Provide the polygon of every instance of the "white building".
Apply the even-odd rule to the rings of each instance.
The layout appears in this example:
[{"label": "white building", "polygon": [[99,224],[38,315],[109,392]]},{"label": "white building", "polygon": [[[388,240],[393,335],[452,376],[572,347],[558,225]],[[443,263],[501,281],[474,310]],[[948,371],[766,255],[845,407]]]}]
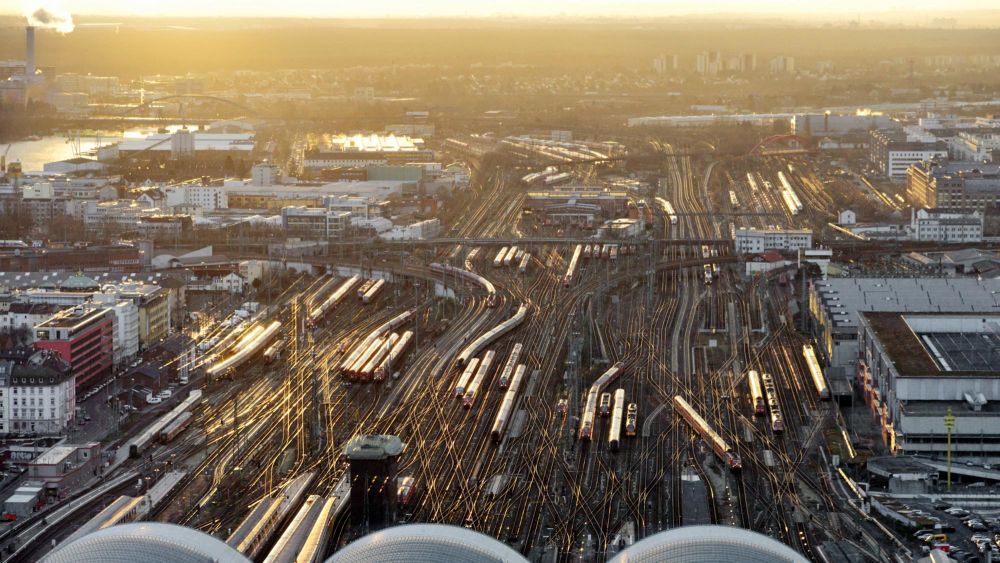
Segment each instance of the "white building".
[{"label": "white building", "polygon": [[75,379],[68,364],[55,353],[47,350],[39,350],[23,364],[13,364],[9,362],[0,362],[4,367],[0,369],[0,391],[4,395],[0,399],[6,420],[0,416],[0,424],[7,432],[33,434],[57,434],[63,431],[75,418]]},{"label": "white building", "polygon": [[934,209],[912,209],[910,223],[911,238],[916,241],[963,242],[981,242],[983,238],[984,220],[981,211],[966,212],[940,208]]},{"label": "white building", "polygon": [[270,186],[281,183],[282,179],[282,171],[278,166],[268,161],[255,164],[251,169],[251,182],[253,186]]},{"label": "white building", "polygon": [[948,154],[947,149],[902,147],[903,148],[890,148],[887,153],[887,162],[886,175],[893,179],[905,179],[908,169],[911,165],[941,157],[947,157]]},{"label": "white building", "polygon": [[843,225],[852,225],[856,224],[857,220],[856,213],[852,210],[848,209],[840,212],[838,216],[838,224]]},{"label": "white building", "polygon": [[246,289],[248,285],[247,280],[239,274],[234,272],[190,280],[186,289],[193,291],[210,291],[225,292],[237,294],[242,294]]},{"label": "white building", "polygon": [[440,234],[441,226],[439,219],[430,219],[404,226],[398,226],[380,235],[380,238],[388,240],[418,240],[434,238]]},{"label": "white building", "polygon": [[994,133],[977,132],[972,130],[958,132],[957,136],[948,139],[948,148],[952,159],[960,161],[981,162],[991,158],[993,151],[1000,150],[1000,134]]},{"label": "white building", "polygon": [[207,212],[228,208],[228,190],[222,186],[183,185],[179,186],[170,186],[163,189],[166,207],[187,206],[193,206]]},{"label": "white building", "polygon": [[769,62],[769,66],[770,72],[774,74],[787,73],[795,73],[795,61],[794,57],[782,56],[772,58]]},{"label": "white building", "polygon": [[64,308],[58,305],[48,304],[15,302],[10,304],[9,309],[4,313],[0,314],[0,331],[12,333],[19,330],[25,338],[25,343],[30,345],[35,339],[35,326],[46,320]]},{"label": "white building", "polygon": [[767,229],[745,228],[740,228],[735,231],[734,245],[737,254],[755,254],[762,253],[768,250],[780,250],[789,251],[812,247],[812,231],[807,229],[785,229],[772,227]]},{"label": "white building", "polygon": [[91,230],[107,229],[114,231],[134,230],[138,228],[141,217],[158,213],[158,209],[145,207],[135,201],[125,200],[121,200],[113,202],[88,202],[83,213],[83,219],[86,229]]},{"label": "white building", "polygon": [[137,305],[133,301],[119,299],[116,293],[95,293],[92,301],[100,306],[109,308],[114,312],[115,316],[113,323],[113,361],[116,368],[123,365],[136,357],[139,351],[139,313]]},{"label": "white building", "polygon": [[322,208],[313,208],[301,206],[282,207],[281,213],[282,227],[291,234],[305,237],[315,240],[343,239],[350,218],[350,213]]}]

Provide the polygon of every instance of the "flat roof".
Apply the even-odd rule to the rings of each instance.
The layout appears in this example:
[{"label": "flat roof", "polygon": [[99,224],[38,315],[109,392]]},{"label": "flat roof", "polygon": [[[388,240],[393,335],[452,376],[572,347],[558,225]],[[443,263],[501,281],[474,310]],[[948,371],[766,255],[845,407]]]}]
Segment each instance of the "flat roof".
[{"label": "flat roof", "polygon": [[345,454],[350,459],[383,459],[389,456],[397,456],[403,451],[403,444],[399,437],[390,435],[366,435],[355,438],[345,446]]},{"label": "flat roof", "polygon": [[78,450],[78,446],[54,446],[42,454],[31,463],[35,465],[55,465],[63,461]]},{"label": "flat roof", "polygon": [[[973,376],[978,377],[994,375],[1000,377],[1000,364],[995,360],[1000,354],[1000,336],[991,332],[974,332],[932,331],[922,328],[915,330],[904,314],[897,312],[863,312],[864,317],[898,371],[899,377],[916,376]],[[952,319],[959,317],[981,318],[987,316],[982,313],[936,313],[943,319]],[[920,314],[926,318],[929,314]]]},{"label": "flat roof", "polygon": [[968,312],[993,314],[1000,313],[1000,279],[914,277],[910,278],[831,278],[815,282],[813,289],[835,328],[856,328],[858,324],[858,314],[862,312],[918,312],[922,313],[943,312],[957,313]]}]

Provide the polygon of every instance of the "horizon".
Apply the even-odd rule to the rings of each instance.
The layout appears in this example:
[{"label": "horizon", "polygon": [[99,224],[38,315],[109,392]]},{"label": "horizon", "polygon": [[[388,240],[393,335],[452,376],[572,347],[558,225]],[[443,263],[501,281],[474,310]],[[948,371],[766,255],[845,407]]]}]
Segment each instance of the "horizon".
[{"label": "horizon", "polygon": [[[277,9],[273,3],[259,3],[255,6],[236,0],[221,0],[205,6],[194,0],[182,0],[171,3],[168,10],[162,3],[109,0],[26,2],[18,0],[0,0],[0,16],[27,16],[40,8],[56,13],[64,13],[74,18],[115,17],[129,18],[162,17],[192,19],[209,17],[230,19],[275,18],[286,20],[312,19],[333,20],[356,19],[432,19],[493,18],[498,17],[531,19],[609,17],[617,20],[641,17],[663,18],[717,17],[735,14],[742,16],[794,19],[836,17],[860,20],[889,16],[908,18],[1000,11],[995,3],[988,0],[971,0],[960,6],[948,6],[936,0],[915,0],[909,3],[850,0],[818,9],[796,0],[771,0],[751,4],[726,0],[699,2],[684,0],[676,1],[636,0],[614,5],[595,0],[565,0],[547,3],[543,6],[523,0],[505,3],[502,10],[490,4],[472,6],[455,0],[434,0],[417,5],[399,0],[387,0],[366,3],[364,7],[332,5],[312,0],[294,0],[283,3]],[[241,16],[230,16],[236,10]]]}]

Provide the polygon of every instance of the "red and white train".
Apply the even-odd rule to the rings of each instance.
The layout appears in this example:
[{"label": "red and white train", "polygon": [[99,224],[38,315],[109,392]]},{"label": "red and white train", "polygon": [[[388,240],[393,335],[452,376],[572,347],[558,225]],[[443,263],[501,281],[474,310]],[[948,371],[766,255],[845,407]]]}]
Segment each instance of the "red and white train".
[{"label": "red and white train", "polygon": [[358,275],[354,275],[346,280],[325,300],[319,305],[310,309],[307,319],[307,323],[311,326],[316,326],[325,316],[331,310],[345,298],[348,293],[362,278]]},{"label": "red and white train", "polygon": [[521,343],[516,343],[513,348],[509,356],[507,361],[502,369],[498,379],[498,384],[501,389],[507,389],[510,384],[511,377],[513,376],[514,370],[520,357],[523,346]]},{"label": "red and white train", "polygon": [[781,434],[784,430],[784,420],[774,381],[770,374],[766,373],[761,375],[762,380],[762,384],[770,415],[770,419],[772,431],[776,434]]},{"label": "red and white train", "polygon": [[583,250],[583,245],[577,245],[571,258],[565,274],[563,278],[563,283],[564,287],[570,287],[573,281],[578,262]]},{"label": "red and white train", "polygon": [[470,409],[474,405],[478,392],[489,373],[495,356],[495,352],[491,350],[485,353],[483,360],[480,363],[475,375],[468,385],[462,398],[463,408]]},{"label": "red and white train", "polygon": [[748,374],[748,380],[750,392],[750,401],[755,415],[762,416],[766,414],[766,404],[758,372],[754,370],[750,370]]},{"label": "red and white train", "polygon": [[491,437],[494,443],[499,443],[505,435],[506,427],[513,412],[518,392],[526,376],[526,366],[523,364],[519,364],[514,371],[514,373],[503,399],[491,430]]},{"label": "red and white train", "polygon": [[614,404],[611,416],[608,443],[611,451],[618,451],[620,444],[621,433],[625,404],[625,393],[624,389],[617,389],[614,394]]},{"label": "red and white train", "polygon": [[815,352],[814,346],[808,344],[803,346],[803,355],[805,359],[813,385],[817,392],[818,396],[821,400],[830,400],[830,391]]},{"label": "red and white train", "polygon": [[734,472],[742,470],[742,460],[729,445],[700,415],[683,397],[677,395],[672,399],[674,409],[689,425],[698,434],[707,442],[719,458]]},{"label": "red and white train", "polygon": [[621,361],[612,366],[593,383],[589,389],[585,405],[580,420],[580,427],[578,436],[581,441],[588,441],[592,440],[598,402],[601,391],[604,387],[614,382],[624,372],[624,365]]}]

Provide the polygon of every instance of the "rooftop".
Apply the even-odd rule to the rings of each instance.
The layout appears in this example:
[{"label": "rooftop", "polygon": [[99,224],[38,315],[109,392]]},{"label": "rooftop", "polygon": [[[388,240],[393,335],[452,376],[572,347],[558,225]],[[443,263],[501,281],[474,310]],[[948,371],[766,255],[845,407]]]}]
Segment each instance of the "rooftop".
[{"label": "rooftop", "polygon": [[370,459],[372,460],[383,459],[389,456],[398,456],[403,450],[403,444],[399,437],[390,435],[366,435],[355,438],[345,446],[345,455],[351,459]]},{"label": "rooftop", "polygon": [[355,134],[357,135],[338,135],[324,139],[323,143],[314,148],[310,152],[320,153],[339,152],[411,152],[425,149],[423,139],[404,136],[391,135],[385,136],[375,134],[367,135]]},{"label": "rooftop", "polygon": [[944,313],[905,315],[898,312],[864,312],[862,314],[895,366],[900,376],[975,376],[980,377],[994,373],[1000,376],[1000,324],[1000,313],[987,316],[983,313]]},{"label": "rooftop", "polygon": [[1000,280],[981,280],[974,278],[942,278],[917,277],[913,278],[831,278],[815,282],[813,287],[834,327],[848,329],[858,327],[858,313],[867,311],[900,312],[979,312],[1000,313]]}]

